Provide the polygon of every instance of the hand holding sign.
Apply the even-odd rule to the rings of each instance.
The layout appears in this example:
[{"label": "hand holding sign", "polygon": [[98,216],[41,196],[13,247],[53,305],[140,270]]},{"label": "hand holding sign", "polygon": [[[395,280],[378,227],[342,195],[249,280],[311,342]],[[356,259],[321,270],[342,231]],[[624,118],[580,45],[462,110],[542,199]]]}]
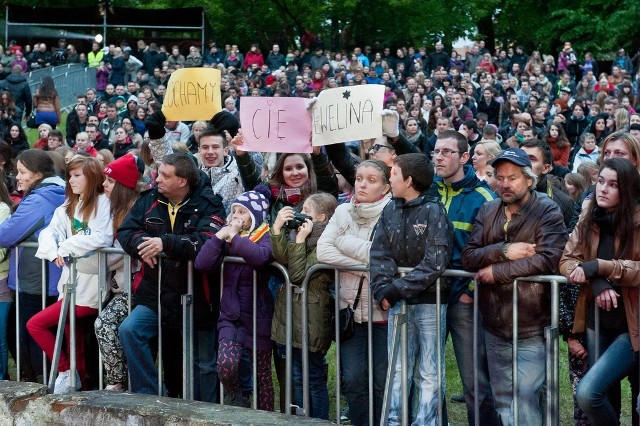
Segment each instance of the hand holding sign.
[{"label": "hand holding sign", "polygon": [[220,83],[221,75],[220,70],[212,68],[188,68],[176,70],[171,75],[163,101],[162,111],[168,121],[184,121],[209,120],[215,114],[221,110],[221,100]]},{"label": "hand holding sign", "polygon": [[310,117],[305,107],[305,99],[301,98],[271,97],[241,97],[240,120],[243,133],[243,151],[302,153],[309,153],[313,150],[310,143],[311,125]]},{"label": "hand holding sign", "polygon": [[382,118],[381,113],[383,104],[384,90],[384,85],[362,85],[336,88],[323,90],[319,95],[317,102],[311,107],[313,146],[319,146],[355,140],[375,138],[382,136]]}]

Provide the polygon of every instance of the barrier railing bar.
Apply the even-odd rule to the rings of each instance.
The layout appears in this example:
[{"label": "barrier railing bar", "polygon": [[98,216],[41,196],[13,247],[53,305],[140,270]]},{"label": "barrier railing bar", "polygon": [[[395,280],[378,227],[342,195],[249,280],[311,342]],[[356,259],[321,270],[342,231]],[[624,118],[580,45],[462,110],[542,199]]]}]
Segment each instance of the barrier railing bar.
[{"label": "barrier railing bar", "polygon": [[253,398],[252,403],[253,409],[258,409],[258,395],[257,372],[257,323],[257,272],[254,268],[253,272],[252,293],[253,300],[252,307],[252,355],[252,370]]},{"label": "barrier railing bar", "polygon": [[158,354],[157,358],[158,370],[158,396],[162,396],[163,390],[163,361],[162,357],[163,353],[162,342],[163,342],[162,335],[162,316],[161,293],[162,271],[162,257],[158,257],[156,267],[158,268],[157,297],[158,319],[158,325],[157,323],[158,331]]},{"label": "barrier railing bar", "polygon": [[[109,290],[106,278],[107,272],[107,267],[106,254],[102,252],[98,252],[98,317],[102,312],[102,306],[105,299],[105,295],[108,295]],[[99,371],[98,377],[99,381],[99,390],[104,389],[103,377],[104,373],[104,368],[103,364],[102,351],[98,350],[99,361],[98,365]],[[71,332],[75,334],[75,330]]]},{"label": "barrier railing bar", "polygon": [[[20,326],[21,322],[20,307],[20,287],[19,273],[20,247],[15,247],[15,278],[16,282],[15,286],[16,298],[15,302],[16,304],[16,319],[15,323],[16,331],[16,357],[17,381],[20,382],[21,380],[21,358],[20,353],[21,349],[20,340]],[[43,363],[46,367],[46,359],[43,352]],[[46,372],[43,377],[43,381],[46,382]]]},{"label": "barrier railing bar", "polygon": [[518,361],[517,357],[518,349],[518,281],[517,279],[513,281],[512,302],[512,325],[513,323],[512,331],[512,377],[513,419],[513,424],[518,426],[518,390],[519,386],[518,373]]}]

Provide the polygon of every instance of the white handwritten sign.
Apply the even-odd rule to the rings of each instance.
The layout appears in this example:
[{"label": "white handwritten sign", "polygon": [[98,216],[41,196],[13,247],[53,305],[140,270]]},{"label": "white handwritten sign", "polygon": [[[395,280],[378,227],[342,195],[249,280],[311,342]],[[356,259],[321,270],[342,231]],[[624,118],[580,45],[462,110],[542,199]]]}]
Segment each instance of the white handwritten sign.
[{"label": "white handwritten sign", "polygon": [[351,86],[324,90],[319,94],[318,99],[311,111],[312,121],[312,140],[313,146],[320,146],[349,141],[376,138],[382,136],[382,122],[381,113],[383,105],[384,85],[361,85],[359,86]]},{"label": "white handwritten sign", "polygon": [[163,101],[162,111],[168,121],[185,121],[208,120],[215,114],[221,110],[221,98],[220,85],[221,75],[220,70],[212,68],[188,68],[176,70],[171,75]]},{"label": "white handwritten sign", "polygon": [[240,120],[243,133],[243,144],[242,149],[248,151],[299,153],[312,153],[312,147],[310,142],[311,130],[311,120],[308,112],[305,107],[306,99],[300,98],[274,97],[240,97]]}]

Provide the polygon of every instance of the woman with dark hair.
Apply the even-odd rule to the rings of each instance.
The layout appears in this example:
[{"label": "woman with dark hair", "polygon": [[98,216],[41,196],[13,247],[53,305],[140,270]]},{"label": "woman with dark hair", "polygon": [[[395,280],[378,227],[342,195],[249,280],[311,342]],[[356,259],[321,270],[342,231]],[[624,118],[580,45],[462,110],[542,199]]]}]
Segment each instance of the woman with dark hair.
[{"label": "woman with dark hair", "polygon": [[131,150],[136,148],[131,138],[127,135],[127,131],[122,127],[118,127],[115,131],[115,137],[116,139],[113,145],[112,151],[115,159],[117,159],[121,157]]},{"label": "woman with dark hair", "polygon": [[599,114],[592,122],[589,129],[589,133],[595,134],[596,142],[597,146],[602,147],[602,144],[606,137],[610,134],[610,130],[607,128],[606,123],[607,118],[608,118],[606,114]]},{"label": "woman with dark hair", "polygon": [[400,131],[411,144],[417,148],[421,153],[425,150],[427,143],[427,138],[420,128],[420,122],[417,117],[409,116],[405,122],[405,129]]},{"label": "woman with dark hair", "polygon": [[3,138],[11,148],[15,158],[21,152],[30,148],[30,146],[23,128],[19,124],[15,124],[10,125],[5,134]]},{"label": "woman with dark hair", "polygon": [[[638,392],[638,373],[632,374],[637,365],[640,346],[638,338],[638,287],[640,283],[640,175],[632,163],[623,158],[611,158],[604,161],[599,174],[594,196],[570,237],[560,262],[560,270],[572,284],[580,286],[572,334],[586,333],[586,348],[575,339],[568,340],[570,354],[588,360],[589,368],[577,387],[576,396],[578,403],[593,425],[607,425],[620,424],[619,401],[611,401],[609,391],[627,377],[631,380],[634,403]],[[599,310],[599,324],[596,324],[595,308]],[[634,425],[637,421],[637,415],[634,411]]]},{"label": "woman with dark hair", "polygon": [[16,122],[17,118],[17,110],[14,99],[12,95],[9,91],[4,90],[0,92],[0,130],[3,134],[7,127]]},{"label": "woman with dark hair", "polygon": [[564,132],[563,126],[557,123],[552,123],[547,129],[542,139],[547,142],[553,154],[553,163],[567,168],[571,149],[570,143]]},{"label": "woman with dark hair", "polygon": [[[14,193],[16,189],[15,168],[13,151],[9,145],[5,141],[0,141],[0,168],[3,174],[3,180],[10,194]],[[15,202],[19,201],[19,197],[17,201]]]},{"label": "woman with dark hair", "polygon": [[572,147],[578,146],[579,139],[582,134],[589,126],[589,121],[587,120],[585,108],[580,102],[575,102],[571,108],[572,113],[564,124],[566,136]]},{"label": "woman with dark hair", "polygon": [[[34,315],[46,306],[54,302],[58,294],[56,288],[62,270],[51,262],[47,264],[48,287],[44,289],[46,296],[45,304],[42,300],[42,268],[41,261],[35,257],[36,249],[19,247],[16,252],[13,248],[18,244],[24,242],[37,242],[41,230],[49,224],[55,209],[63,203],[65,182],[56,175],[53,162],[47,153],[40,150],[30,149],[20,153],[16,164],[17,174],[16,178],[18,190],[24,192],[24,197],[8,220],[0,224],[0,246],[12,249],[9,269],[8,286],[13,292],[13,297],[20,305],[20,316],[18,320],[19,342],[21,377],[29,381],[37,381],[37,376],[42,375],[42,354],[38,346],[27,332],[26,323]],[[9,344],[14,360],[17,356],[15,344],[16,315],[14,308],[9,318]]]},{"label": "woman with dark hair", "polygon": [[436,125],[439,118],[442,117],[442,108],[439,106],[434,105],[431,109],[429,114],[428,127],[428,136],[429,136],[433,135],[436,130]]},{"label": "woman with dark hair", "polygon": [[136,132],[141,135],[144,136],[146,129],[145,121],[147,117],[147,113],[146,109],[142,107],[138,107],[136,111],[135,117],[133,118],[133,122]]},{"label": "woman with dark hair", "polygon": [[49,124],[54,130],[60,123],[61,115],[59,97],[55,87],[53,79],[49,76],[45,76],[40,85],[36,90],[33,100],[33,107],[36,112],[35,118],[37,126],[43,123]]}]

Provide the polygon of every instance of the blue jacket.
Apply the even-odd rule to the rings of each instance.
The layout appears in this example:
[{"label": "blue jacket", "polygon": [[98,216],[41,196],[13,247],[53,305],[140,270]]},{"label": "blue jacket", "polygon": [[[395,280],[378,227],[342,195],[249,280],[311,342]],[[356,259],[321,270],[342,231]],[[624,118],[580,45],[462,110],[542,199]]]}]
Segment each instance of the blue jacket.
[{"label": "blue jacket", "polygon": [[[41,230],[48,226],[53,216],[55,209],[65,201],[65,182],[57,176],[45,179],[24,198],[10,218],[0,224],[0,246],[12,248],[23,242],[37,242]],[[20,281],[20,292],[32,294],[42,294],[42,273],[41,260],[35,257],[36,248],[18,248],[19,264],[18,276]],[[48,296],[58,296],[57,286],[62,270],[51,262],[47,262],[49,279],[48,286]],[[9,288],[16,290],[16,253],[12,250],[8,283]]]},{"label": "blue jacket", "polygon": [[[451,263],[448,268],[455,269],[462,269],[461,258],[462,252],[471,234],[475,218],[481,206],[486,202],[495,199],[496,195],[490,189],[487,183],[478,179],[473,168],[468,165],[464,165],[465,177],[459,181],[449,184],[445,184],[442,178],[436,176],[431,191],[437,191],[439,199],[445,207],[448,215],[453,224],[454,232],[454,238]],[[473,297],[474,281],[467,278],[449,278],[450,288],[450,304],[457,302],[463,292]]]}]

